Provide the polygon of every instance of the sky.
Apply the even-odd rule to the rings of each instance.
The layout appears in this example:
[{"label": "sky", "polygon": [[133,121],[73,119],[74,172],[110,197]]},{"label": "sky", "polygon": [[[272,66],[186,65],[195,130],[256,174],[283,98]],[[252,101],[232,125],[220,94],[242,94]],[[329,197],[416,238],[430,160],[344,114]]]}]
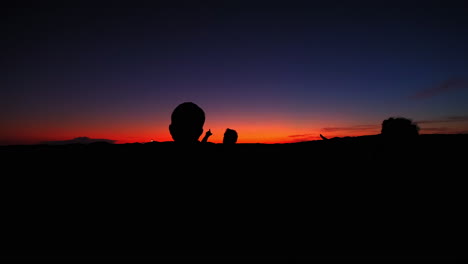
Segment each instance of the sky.
[{"label": "sky", "polygon": [[205,130],[211,129],[210,142],[221,143],[225,129],[230,127],[239,133],[238,143],[282,143],[317,140],[321,134],[329,138],[380,134],[382,120],[392,117],[407,117],[419,125],[421,134],[443,134],[468,133],[468,1],[437,1],[294,1],[221,0],[217,1],[46,1],[16,1],[5,6],[2,12],[0,96],[0,145],[31,144],[80,138],[109,140],[116,143],[172,141],[168,128],[172,110],[181,102],[194,102],[204,110],[206,115]]}]

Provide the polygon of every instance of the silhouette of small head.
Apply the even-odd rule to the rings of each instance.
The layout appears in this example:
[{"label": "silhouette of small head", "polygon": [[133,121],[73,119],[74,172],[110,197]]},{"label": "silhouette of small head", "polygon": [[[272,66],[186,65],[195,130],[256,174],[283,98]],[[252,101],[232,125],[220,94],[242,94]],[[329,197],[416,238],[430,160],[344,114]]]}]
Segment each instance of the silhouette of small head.
[{"label": "silhouette of small head", "polygon": [[237,131],[232,129],[227,128],[224,134],[223,140],[223,144],[235,144],[237,142],[238,136]]},{"label": "silhouette of small head", "polygon": [[382,122],[381,135],[385,136],[385,138],[398,139],[410,139],[415,137],[419,135],[419,131],[420,129],[418,125],[412,122],[412,120],[407,118],[401,117],[390,117]]},{"label": "silhouette of small head", "polygon": [[171,115],[171,122],[169,126],[170,133],[174,141],[178,143],[190,144],[199,142],[199,138],[203,132],[203,128],[205,120],[205,114],[202,108],[201,108],[196,104],[192,102],[185,102],[178,105],[173,111]]}]

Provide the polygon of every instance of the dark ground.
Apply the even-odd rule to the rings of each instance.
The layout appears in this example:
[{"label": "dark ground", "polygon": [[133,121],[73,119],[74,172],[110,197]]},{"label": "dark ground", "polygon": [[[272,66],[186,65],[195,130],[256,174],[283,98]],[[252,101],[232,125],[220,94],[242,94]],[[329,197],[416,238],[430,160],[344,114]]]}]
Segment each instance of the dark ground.
[{"label": "dark ground", "polygon": [[2,235],[1,260],[50,260],[71,261],[94,260],[166,260],[170,261],[187,260],[240,261],[244,260],[327,261],[370,260],[376,262],[392,262],[402,260],[467,261],[465,228],[467,160],[468,135],[420,135],[417,140],[387,142],[376,136],[341,138],[291,144],[239,144],[231,146],[212,144],[190,148],[182,148],[170,143],[122,144],[101,143],[54,146],[44,145],[0,147],[2,158]]}]

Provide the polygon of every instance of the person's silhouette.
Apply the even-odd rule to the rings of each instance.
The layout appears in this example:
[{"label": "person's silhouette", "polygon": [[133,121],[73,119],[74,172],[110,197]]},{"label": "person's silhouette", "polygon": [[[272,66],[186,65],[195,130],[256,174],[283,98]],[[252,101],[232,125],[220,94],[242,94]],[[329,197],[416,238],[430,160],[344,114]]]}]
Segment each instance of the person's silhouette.
[{"label": "person's silhouette", "polygon": [[188,144],[199,143],[199,138],[203,132],[203,128],[205,120],[205,113],[203,109],[196,104],[192,102],[185,102],[178,105],[173,111],[171,115],[171,122],[169,126],[169,130],[174,142],[184,144]]},{"label": "person's silhouette", "polygon": [[223,140],[223,144],[236,144],[238,138],[238,134],[237,131],[229,128],[227,128],[224,134]]}]

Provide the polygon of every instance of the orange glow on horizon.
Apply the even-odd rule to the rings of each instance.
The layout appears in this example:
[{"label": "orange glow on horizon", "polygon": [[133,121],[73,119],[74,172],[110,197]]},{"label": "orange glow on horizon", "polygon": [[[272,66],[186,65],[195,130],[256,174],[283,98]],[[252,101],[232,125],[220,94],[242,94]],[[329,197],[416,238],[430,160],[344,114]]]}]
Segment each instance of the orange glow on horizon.
[{"label": "orange glow on horizon", "polygon": [[[0,145],[14,145],[37,144],[50,141],[65,141],[74,139],[78,137],[87,137],[93,139],[101,139],[114,140],[116,144],[135,143],[144,143],[154,141],[158,142],[173,141],[168,129],[168,124],[163,123],[150,125],[127,122],[117,124],[92,124],[87,126],[76,124],[59,125],[44,123],[40,125],[26,124],[15,124],[0,132]],[[351,137],[380,134],[380,124],[363,127],[362,131],[359,126],[333,126],[328,123],[317,121],[311,125],[300,127],[291,121],[271,123],[267,120],[263,123],[231,122],[228,127],[224,123],[210,122],[205,124],[203,133],[199,139],[203,138],[205,132],[210,128],[212,135],[207,141],[214,143],[222,143],[224,133],[227,128],[235,129],[239,136],[237,143],[253,143],[276,144],[320,140],[320,133],[327,138],[342,137]],[[421,127],[420,134],[428,134],[437,133],[448,134],[461,133],[468,130],[465,123],[458,126],[454,126],[449,130],[440,131],[434,130],[429,127]]]},{"label": "orange glow on horizon", "polygon": [[[53,141],[62,141],[71,140],[80,137],[87,137],[93,139],[104,139],[115,140],[116,144],[137,143],[144,143],[153,141],[160,142],[171,141],[173,140],[169,132],[151,133],[154,131],[140,131],[140,133],[107,133],[103,131],[97,131],[83,129],[75,131],[52,132],[50,131],[39,131],[43,133],[25,133],[13,135],[6,135],[2,137],[1,145],[18,144],[38,144],[42,142]],[[266,144],[285,143],[290,143],[303,141],[320,140],[320,136],[321,132],[317,131],[308,134],[304,137],[296,136],[293,135],[302,133],[292,133],[286,130],[278,130],[268,134],[264,132],[269,130],[248,130],[236,129],[239,135],[238,143],[262,143]],[[214,143],[222,143],[225,128],[217,128],[215,127],[210,129],[213,134],[207,141]],[[346,136],[356,136],[359,134],[353,135],[342,135],[334,133],[325,134],[327,138]],[[200,139],[204,137],[204,132]]]}]

